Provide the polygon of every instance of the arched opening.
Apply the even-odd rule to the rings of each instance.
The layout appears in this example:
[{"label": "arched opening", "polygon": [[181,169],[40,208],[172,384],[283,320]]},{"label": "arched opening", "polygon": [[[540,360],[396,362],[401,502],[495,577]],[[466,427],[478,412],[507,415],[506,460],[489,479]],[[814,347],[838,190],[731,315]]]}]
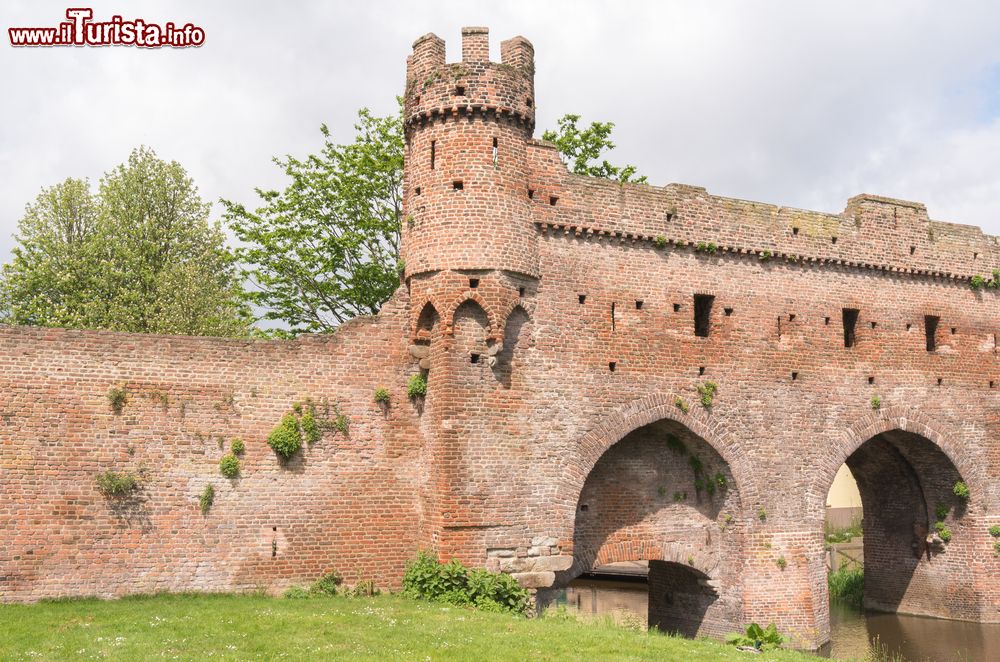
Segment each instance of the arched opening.
[{"label": "arched opening", "polygon": [[[889,617],[885,614],[908,614],[950,619],[976,619],[979,607],[970,563],[974,534],[965,522],[968,494],[962,475],[949,457],[935,442],[919,434],[893,428],[870,437],[848,456],[829,489],[826,529],[827,567],[830,579],[832,653],[849,656],[857,654],[875,636],[892,646],[904,617]],[[860,504],[860,522],[850,520],[850,477],[855,481]],[[920,646],[932,646],[929,639]]]},{"label": "arched opening", "polygon": [[[738,558],[740,540],[737,519],[740,497],[729,465],[709,443],[675,420],[663,419],[632,431],[602,454],[587,476],[579,497],[575,514],[573,567],[556,579],[564,587],[567,604],[597,613],[627,603],[631,611],[648,625],[688,636],[721,636],[739,626],[742,601],[738,579],[723,561]],[[627,583],[632,585],[630,599],[621,597]]]},{"label": "arched opening", "polygon": [[499,382],[506,388],[511,388],[513,379],[515,374],[522,375],[528,347],[530,345],[532,332],[530,319],[526,311],[520,306],[516,306],[506,321],[503,345],[496,357],[494,372]]}]

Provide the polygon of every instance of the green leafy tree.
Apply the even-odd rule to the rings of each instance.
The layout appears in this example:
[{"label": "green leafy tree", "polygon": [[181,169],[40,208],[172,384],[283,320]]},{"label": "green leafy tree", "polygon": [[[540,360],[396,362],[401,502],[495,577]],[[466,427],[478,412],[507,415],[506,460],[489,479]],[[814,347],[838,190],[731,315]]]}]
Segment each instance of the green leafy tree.
[{"label": "green leafy tree", "polygon": [[160,160],[150,148],[134,149],[127,162],[106,173],[95,196],[86,181],[69,179],[41,193],[19,222],[12,262],[4,265],[0,281],[0,299],[5,323],[156,333],[238,336],[247,334],[250,320],[242,300],[239,276],[219,223],[208,223],[210,205],[202,201],[194,184],[179,163]]},{"label": "green leafy tree", "polygon": [[576,174],[612,179],[624,183],[646,183],[646,176],[636,176],[637,167],[630,165],[618,167],[601,158],[604,151],[614,149],[615,145],[610,138],[614,126],[613,122],[592,122],[589,127],[582,129],[577,125],[582,116],[574,114],[566,114],[557,121],[558,131],[546,130],[541,137],[555,145],[567,166]]},{"label": "green leafy tree", "polygon": [[253,289],[249,293],[250,301],[263,310],[263,319],[281,321],[288,325],[287,334],[293,335],[304,332],[331,332],[341,323],[360,314],[374,314],[399,285],[398,269],[404,145],[401,114],[378,118],[367,109],[360,110],[354,143],[336,144],[326,126],[320,127],[325,141],[321,153],[302,158],[273,159],[291,180],[283,192],[256,189],[264,204],[254,212],[235,202],[224,200],[226,220],[243,245],[237,252]]}]

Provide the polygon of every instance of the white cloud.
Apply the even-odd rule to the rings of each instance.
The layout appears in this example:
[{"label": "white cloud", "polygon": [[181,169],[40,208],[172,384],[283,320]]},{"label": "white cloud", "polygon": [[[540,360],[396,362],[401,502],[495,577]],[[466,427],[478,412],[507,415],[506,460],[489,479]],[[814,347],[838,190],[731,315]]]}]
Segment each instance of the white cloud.
[{"label": "white cloud", "polygon": [[[461,25],[489,25],[496,52],[500,40],[520,33],[535,42],[540,130],[567,111],[617,123],[615,161],[635,163],[655,183],[678,181],[701,185],[718,194],[840,212],[849,196],[864,191],[926,202],[933,218],[977,225],[1000,235],[1000,6],[993,3],[870,2],[554,3],[415,3],[126,2],[95,7],[99,19],[114,12],[159,21],[190,21],[206,28],[207,42],[201,49],[145,51],[131,48],[0,49],[0,75],[7,94],[0,110],[0,255],[5,260],[18,217],[40,188],[72,175],[98,178],[140,144],[152,145],[161,156],[181,161],[209,199],[225,197],[253,202],[253,187],[281,185],[280,172],[269,162],[272,155],[307,153],[320,145],[318,126],[325,121],[337,135],[349,138],[356,108],[366,105],[388,113],[402,88],[405,57],[414,38],[431,30],[449,41],[449,60],[458,58]],[[56,24],[66,3],[22,2],[4,7],[1,27]]]}]

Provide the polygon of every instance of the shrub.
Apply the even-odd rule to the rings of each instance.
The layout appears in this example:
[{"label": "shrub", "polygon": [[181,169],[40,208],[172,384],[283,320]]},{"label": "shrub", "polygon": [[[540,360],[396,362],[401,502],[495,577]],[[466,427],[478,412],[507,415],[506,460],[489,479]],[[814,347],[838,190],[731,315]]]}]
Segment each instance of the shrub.
[{"label": "shrub", "polygon": [[762,522],[766,521],[767,517],[767,516],[766,512],[764,508],[760,508],[758,512],[758,519]]},{"label": "shrub", "polygon": [[421,552],[407,566],[403,579],[404,594],[414,598],[438,601],[458,605],[470,605],[485,611],[524,613],[529,606],[530,594],[511,576],[479,569],[468,570],[456,558],[443,565],[427,552]]},{"label": "shrub", "polygon": [[766,262],[770,260],[772,256],[772,252],[769,250],[765,250],[758,256],[758,260],[762,262]]},{"label": "shrub", "polygon": [[122,387],[113,387],[108,391],[107,398],[112,409],[115,414],[121,414],[127,402],[127,395],[125,387],[121,386]]},{"label": "shrub", "polygon": [[973,291],[977,291],[982,289],[986,285],[986,281],[982,276],[977,274],[973,276],[970,280],[969,286]]},{"label": "shrub", "polygon": [[219,464],[220,473],[227,478],[235,478],[239,475],[240,465],[238,458],[233,453],[228,453],[220,459]]},{"label": "shrub", "polygon": [[936,503],[935,510],[936,520],[941,521],[945,520],[947,516],[949,511],[949,507],[945,504],[941,503]]},{"label": "shrub", "polygon": [[677,396],[674,401],[674,405],[684,413],[686,414],[689,410],[689,406],[685,400],[679,396]]},{"label": "shrub", "polygon": [[299,586],[291,586],[283,592],[283,597],[287,599],[302,599],[310,597],[309,591]]},{"label": "shrub", "polygon": [[421,372],[410,376],[407,386],[407,396],[412,399],[425,396],[427,392],[427,381],[425,376]]},{"label": "shrub", "polygon": [[302,415],[300,423],[301,429],[307,443],[311,445],[319,441],[322,437],[322,433],[314,412],[312,407],[306,409]]},{"label": "shrub", "polygon": [[374,390],[374,402],[381,404],[388,404],[390,400],[390,395],[388,389],[380,386]]},{"label": "shrub", "polygon": [[706,409],[712,406],[715,394],[717,390],[717,384],[712,381],[707,381],[696,386],[697,390],[700,395],[700,403]]},{"label": "shrub", "polygon": [[104,472],[97,474],[96,479],[98,489],[105,497],[120,497],[132,493],[140,487],[139,478],[136,474],[128,471],[122,472],[117,472],[109,470]]},{"label": "shrub", "polygon": [[782,556],[776,560],[776,565],[783,571],[787,566],[787,560]]},{"label": "shrub", "polygon": [[297,418],[294,413],[288,413],[282,419],[278,426],[274,428],[268,437],[268,445],[280,456],[286,459],[290,457],[299,450],[302,444],[302,437]]},{"label": "shrub", "polygon": [[953,493],[958,497],[963,500],[967,500],[970,496],[970,492],[967,484],[962,481],[959,481],[954,484],[953,489]]},{"label": "shrub", "polygon": [[952,538],[952,532],[944,523],[939,521],[935,523],[935,529],[938,535],[943,542],[948,543]]},{"label": "shrub", "polygon": [[993,545],[994,553],[1000,555],[1000,541],[996,541]]},{"label": "shrub", "polygon": [[312,595],[332,596],[336,595],[338,586],[342,583],[342,577],[336,570],[325,573],[322,577],[312,584],[308,592]]},{"label": "shrub", "polygon": [[231,443],[231,453],[235,455],[242,455],[245,451],[245,444],[241,438],[235,438]]},{"label": "shrub", "polygon": [[345,595],[352,597],[373,597],[379,595],[380,591],[376,586],[373,580],[361,580],[356,583],[354,587],[345,591]]},{"label": "shrub", "polygon": [[665,248],[667,244],[667,240],[665,236],[661,235],[657,235],[654,240],[655,246],[660,249]]},{"label": "shrub", "polygon": [[862,609],[864,589],[864,572],[862,567],[854,566],[843,566],[836,571],[828,574],[828,584],[830,597],[848,604],[858,609]]},{"label": "shrub", "polygon": [[770,624],[765,628],[761,628],[757,623],[753,623],[747,627],[745,635],[738,633],[731,633],[725,637],[725,642],[732,645],[750,647],[763,651],[778,649],[785,639],[778,632],[774,623]]},{"label": "shrub", "polygon": [[882,404],[882,400],[880,396],[874,394],[870,401],[871,408],[876,411],[880,409]]},{"label": "shrub", "polygon": [[212,484],[207,484],[199,497],[199,504],[200,510],[203,515],[208,513],[214,502],[215,491]]},{"label": "shrub", "polygon": [[1000,538],[1000,525],[994,525],[988,528],[989,534],[993,537]]}]

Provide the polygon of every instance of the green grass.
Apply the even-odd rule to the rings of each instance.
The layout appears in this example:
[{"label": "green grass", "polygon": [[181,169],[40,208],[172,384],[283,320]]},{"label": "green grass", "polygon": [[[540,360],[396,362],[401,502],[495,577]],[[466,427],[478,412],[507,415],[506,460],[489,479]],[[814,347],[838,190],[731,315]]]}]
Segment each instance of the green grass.
[{"label": "green grass", "polygon": [[[713,641],[684,639],[632,631],[605,622],[583,623],[567,617],[526,618],[416,601],[396,595],[367,598],[334,597],[293,600],[254,595],[159,595],[110,601],[74,600],[0,606],[0,660],[43,659],[96,659],[119,660],[152,659],[282,659],[421,660],[744,660],[749,658],[733,648]],[[757,662],[769,660],[807,662],[818,658],[792,651],[776,651],[751,658]]]}]

